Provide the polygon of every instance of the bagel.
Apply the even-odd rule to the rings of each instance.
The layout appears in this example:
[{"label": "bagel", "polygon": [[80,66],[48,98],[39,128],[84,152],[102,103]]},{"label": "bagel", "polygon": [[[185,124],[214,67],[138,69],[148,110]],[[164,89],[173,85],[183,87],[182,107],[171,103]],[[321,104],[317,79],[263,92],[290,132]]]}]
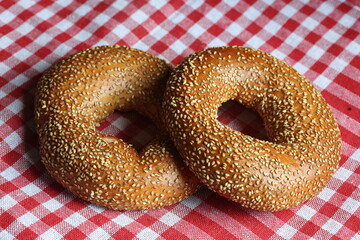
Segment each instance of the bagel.
[{"label": "bagel", "polygon": [[[160,114],[161,102],[166,82],[173,68],[160,59],[142,51],[120,46],[101,46],[84,50],[64,59],[49,69],[39,80],[35,101],[35,117],[39,136],[41,160],[51,175],[66,188],[79,197],[87,201],[116,210],[132,210],[153,209],[169,205],[182,200],[198,189],[199,182],[183,163],[168,136],[164,133],[164,129]],[[115,110],[125,111],[133,110],[145,115],[155,122],[160,130],[159,136],[138,152],[130,145],[115,137],[98,132],[95,127]]]},{"label": "bagel", "polygon": [[[286,63],[262,51],[244,47],[233,46],[212,48],[192,54],[176,67],[167,84],[163,102],[164,119],[169,133],[185,162],[200,180],[208,187],[223,196],[248,208],[265,211],[277,211],[293,207],[315,196],[322,190],[336,170],[339,162],[341,144],[340,133],[332,112],[321,95],[307,79]],[[269,141],[260,140],[233,130],[217,121],[217,111],[221,104],[229,100],[235,100],[246,107],[257,111],[263,120]]]}]

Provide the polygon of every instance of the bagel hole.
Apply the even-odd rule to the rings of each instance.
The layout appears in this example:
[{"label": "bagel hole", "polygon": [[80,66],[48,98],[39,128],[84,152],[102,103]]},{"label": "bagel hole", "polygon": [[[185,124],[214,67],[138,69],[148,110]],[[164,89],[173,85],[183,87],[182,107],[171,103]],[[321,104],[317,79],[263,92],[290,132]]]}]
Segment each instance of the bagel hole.
[{"label": "bagel hole", "polygon": [[246,107],[234,100],[230,100],[223,103],[219,108],[217,112],[217,120],[222,124],[234,130],[250,136],[259,139],[268,141],[268,139],[264,125],[263,121],[259,114],[255,111]]},{"label": "bagel hole", "polygon": [[115,111],[97,126],[96,130],[104,134],[110,135],[122,140],[127,143],[132,145],[138,152],[151,141],[154,139],[159,130],[151,120],[135,111],[123,112]]}]

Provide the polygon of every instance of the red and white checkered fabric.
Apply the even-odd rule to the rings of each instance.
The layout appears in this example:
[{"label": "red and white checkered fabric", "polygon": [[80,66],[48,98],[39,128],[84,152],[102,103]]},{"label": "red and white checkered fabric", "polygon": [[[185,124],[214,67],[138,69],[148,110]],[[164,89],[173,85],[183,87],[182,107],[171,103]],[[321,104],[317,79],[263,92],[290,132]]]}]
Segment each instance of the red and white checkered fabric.
[{"label": "red and white checkered fabric", "polygon": [[[358,0],[298,1],[281,0],[209,1],[194,0],[154,1],[84,1],[76,0],[46,1],[24,0],[20,1],[2,0],[0,4],[0,233],[0,239],[213,239],[360,239],[360,188],[360,34],[360,8]],[[243,45],[264,50],[291,64],[313,82],[331,106],[341,129],[343,143],[342,156],[340,167],[326,187],[318,196],[295,208],[273,213],[252,211],[227,200],[203,187],[195,194],[182,202],[159,210],[124,212],[108,210],[80,200],[58,184],[49,176],[39,159],[37,138],[33,114],[34,89],[39,76],[54,62],[67,55],[92,46],[106,44],[120,44],[148,51],[176,65],[187,55],[210,46],[229,45]],[[152,123],[136,114],[127,114],[114,113],[99,127],[100,131],[109,132],[140,147],[151,139],[155,132]],[[261,121],[257,114],[232,102],[227,102],[219,109],[219,121],[245,133],[261,138],[265,136]]]}]

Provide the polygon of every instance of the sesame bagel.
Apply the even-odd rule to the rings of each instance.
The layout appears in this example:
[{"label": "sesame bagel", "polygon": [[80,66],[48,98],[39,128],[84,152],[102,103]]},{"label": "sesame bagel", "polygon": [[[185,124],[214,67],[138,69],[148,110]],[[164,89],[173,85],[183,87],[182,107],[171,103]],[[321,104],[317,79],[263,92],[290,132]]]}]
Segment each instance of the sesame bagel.
[{"label": "sesame bagel", "polygon": [[[337,168],[340,157],[341,140],[338,127],[330,109],[321,95],[309,81],[292,67],[276,58],[260,50],[235,46],[211,48],[188,56],[175,70],[167,84],[163,104],[163,108],[166,126],[177,148],[189,167],[204,184],[221,195],[246,207],[264,211],[277,211],[293,207],[317,195],[327,183]],[[263,120],[269,141],[260,140],[233,130],[217,121],[217,111],[221,104],[232,99],[258,112]]]},{"label": "sesame bagel", "polygon": [[[165,133],[160,114],[161,102],[167,80],[173,68],[160,59],[142,51],[126,47],[114,46],[99,46],[82,51],[64,59],[48,70],[39,81],[35,101],[35,117],[39,136],[41,160],[51,175],[61,184],[80,198],[99,205],[118,210],[129,210],[152,209],[169,205],[182,200],[194,192],[199,187],[199,182],[191,172],[185,167],[172,143]],[[133,110],[145,115],[155,122],[160,130],[159,136],[138,152],[130,145],[115,137],[98,132],[95,127],[115,110],[125,111]]]}]

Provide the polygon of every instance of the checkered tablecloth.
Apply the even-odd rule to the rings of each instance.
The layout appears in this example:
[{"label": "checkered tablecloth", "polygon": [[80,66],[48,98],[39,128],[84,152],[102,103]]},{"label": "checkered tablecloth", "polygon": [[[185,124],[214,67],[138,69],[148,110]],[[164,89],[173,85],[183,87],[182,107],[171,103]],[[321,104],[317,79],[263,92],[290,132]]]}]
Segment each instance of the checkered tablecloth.
[{"label": "checkered tablecloth", "polygon": [[[163,0],[145,1],[84,1],[63,0],[59,1],[3,0],[0,4],[0,198],[0,239],[160,239],[360,239],[360,177],[360,4],[358,0],[300,1],[276,0],[256,1],[252,0],[238,1]],[[195,194],[182,202],[159,210],[123,212],[110,210],[85,202],[74,196],[51,178],[40,161],[33,112],[34,91],[37,81],[45,69],[64,56],[89,47],[109,44],[126,45],[147,51],[175,65],[187,55],[211,46],[232,45],[242,45],[264,50],[287,62],[312,81],[330,105],[337,120],[342,134],[342,152],[340,166],[330,182],[318,196],[295,208],[273,213],[259,212],[243,208],[203,187]],[[156,131],[150,121],[134,113],[114,113],[97,130],[110,133],[139,147],[151,140]],[[247,134],[261,138],[266,137],[261,120],[257,114],[232,102],[226,102],[219,110],[219,121]]]}]

